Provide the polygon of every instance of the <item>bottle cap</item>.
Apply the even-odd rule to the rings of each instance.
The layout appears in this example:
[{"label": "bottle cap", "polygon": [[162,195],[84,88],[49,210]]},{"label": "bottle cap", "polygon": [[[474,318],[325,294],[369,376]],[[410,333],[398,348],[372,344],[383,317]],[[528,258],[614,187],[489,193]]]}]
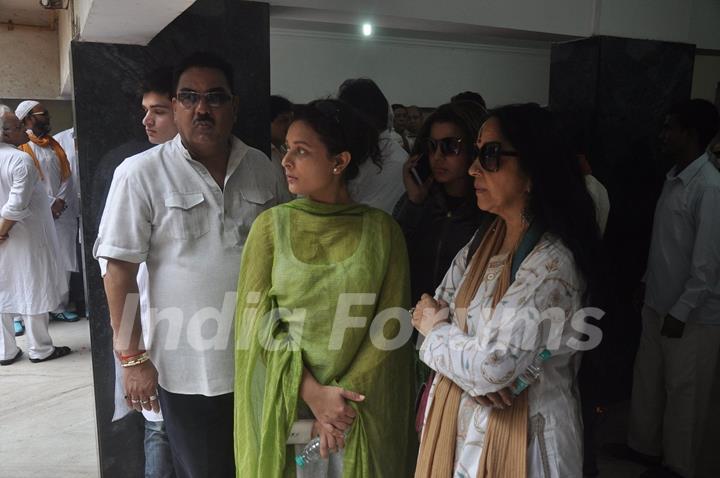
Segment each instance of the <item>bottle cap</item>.
[{"label": "bottle cap", "polygon": [[539,354],[539,356],[543,362],[549,359],[551,355],[551,352],[546,349]]},{"label": "bottle cap", "polygon": [[305,462],[302,456],[298,455],[295,457],[295,461],[298,467],[302,468],[305,466]]}]

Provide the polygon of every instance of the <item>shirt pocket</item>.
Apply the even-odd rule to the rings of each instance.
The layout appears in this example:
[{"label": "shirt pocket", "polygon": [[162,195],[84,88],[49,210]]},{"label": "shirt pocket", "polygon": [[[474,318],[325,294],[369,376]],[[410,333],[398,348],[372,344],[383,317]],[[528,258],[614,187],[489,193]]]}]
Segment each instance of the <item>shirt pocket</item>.
[{"label": "shirt pocket", "polygon": [[237,231],[236,238],[239,245],[244,244],[250,229],[257,216],[265,210],[271,207],[276,203],[274,194],[269,190],[265,189],[243,188],[235,199],[237,202],[232,211],[232,218]]},{"label": "shirt pocket", "polygon": [[190,193],[182,193],[174,192],[165,197],[165,205],[167,209],[167,229],[170,236],[175,239],[184,240],[191,240],[200,238],[209,231],[209,207],[202,192]]}]

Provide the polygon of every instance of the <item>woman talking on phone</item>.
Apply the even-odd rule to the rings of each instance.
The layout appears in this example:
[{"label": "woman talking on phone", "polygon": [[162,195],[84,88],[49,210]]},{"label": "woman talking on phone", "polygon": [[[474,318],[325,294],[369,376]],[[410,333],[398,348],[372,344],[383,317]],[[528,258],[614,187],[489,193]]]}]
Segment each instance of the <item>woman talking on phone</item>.
[{"label": "woman talking on phone", "polygon": [[483,219],[488,215],[477,208],[472,179],[467,173],[473,159],[471,152],[475,139],[486,114],[486,110],[481,106],[472,102],[462,101],[442,105],[430,115],[418,133],[413,152],[403,169],[403,179],[406,192],[395,207],[394,215],[405,235],[410,261],[412,301],[417,301],[423,293],[433,293],[442,280],[457,252],[468,243]]}]

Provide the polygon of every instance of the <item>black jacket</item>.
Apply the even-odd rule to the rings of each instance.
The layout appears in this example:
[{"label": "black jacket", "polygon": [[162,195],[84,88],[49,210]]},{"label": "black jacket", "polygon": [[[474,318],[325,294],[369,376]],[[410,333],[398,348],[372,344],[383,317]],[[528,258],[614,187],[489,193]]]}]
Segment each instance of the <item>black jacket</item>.
[{"label": "black jacket", "polygon": [[471,239],[483,218],[489,214],[477,208],[474,195],[464,199],[448,198],[441,186],[434,185],[423,204],[415,204],[408,199],[407,194],[403,195],[394,208],[393,215],[403,230],[408,248],[411,278],[411,303],[415,304],[423,293],[434,295],[435,290],[440,284],[456,255]]}]

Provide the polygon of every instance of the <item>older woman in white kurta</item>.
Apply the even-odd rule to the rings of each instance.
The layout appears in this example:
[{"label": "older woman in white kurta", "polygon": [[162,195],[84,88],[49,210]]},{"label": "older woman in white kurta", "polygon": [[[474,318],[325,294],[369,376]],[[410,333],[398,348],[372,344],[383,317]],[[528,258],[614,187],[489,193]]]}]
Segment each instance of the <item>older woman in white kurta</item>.
[{"label": "older woman in white kurta", "polygon": [[[580,363],[580,355],[567,345],[579,335],[571,326],[570,321],[575,311],[581,308],[581,284],[570,253],[556,237],[546,234],[523,262],[503,299],[492,314],[492,298],[500,270],[489,270],[468,310],[468,333],[464,333],[453,323],[438,324],[427,336],[420,351],[420,358],[434,370],[450,378],[464,390],[458,415],[455,477],[476,477],[491,407],[483,406],[473,398],[495,392],[511,384],[513,379],[525,370],[535,356],[547,348],[553,355],[544,364],[540,379],[529,388],[529,424],[528,469],[531,477],[565,478],[582,476],[582,432],[579,407],[575,389],[575,379]],[[454,318],[454,297],[463,279],[468,247],[459,252],[436,295],[436,299],[450,304],[450,314]],[[555,348],[547,339],[551,326],[550,320],[541,323],[541,317],[529,315],[526,322],[503,320],[504,315],[525,308],[536,309],[541,312],[557,307],[565,313],[561,323],[556,323],[554,335],[561,347]],[[507,346],[511,354],[499,354]],[[434,386],[430,393],[430,401],[434,396]]]},{"label": "older woman in white kurta", "polygon": [[[473,176],[478,207],[498,216],[493,225],[479,233],[479,246],[471,251],[474,241],[459,252],[436,295],[424,294],[413,313],[413,324],[425,338],[419,358],[437,372],[430,394],[415,478],[475,477],[486,478],[561,478],[582,476],[582,428],[575,379],[580,363],[580,351],[588,346],[583,306],[599,291],[596,266],[601,245],[592,200],[585,187],[577,162],[554,127],[552,114],[535,104],[505,106],[492,111],[479,132],[475,161],[468,172]],[[523,392],[514,396],[511,387],[540,353],[546,350],[552,354],[541,366],[540,377]]]}]

